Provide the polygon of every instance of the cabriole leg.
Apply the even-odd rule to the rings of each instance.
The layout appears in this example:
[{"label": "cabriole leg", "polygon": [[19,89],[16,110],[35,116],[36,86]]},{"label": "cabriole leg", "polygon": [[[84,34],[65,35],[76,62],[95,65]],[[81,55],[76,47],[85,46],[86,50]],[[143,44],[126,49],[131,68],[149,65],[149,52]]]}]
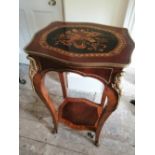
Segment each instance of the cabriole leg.
[{"label": "cabriole leg", "polygon": [[50,110],[53,120],[54,128],[53,133],[57,133],[58,123],[58,115],[54,106],[54,105],[49,96],[48,93],[47,89],[45,87],[44,82],[44,78],[46,73],[41,71],[41,67],[39,66],[34,58],[30,57],[27,58],[31,61],[30,62],[29,73],[31,81],[32,81],[32,85],[34,89],[38,95],[48,108]]},{"label": "cabriole leg", "polygon": [[106,106],[104,108],[99,120],[96,131],[95,144],[97,147],[99,144],[99,137],[103,126],[108,117],[109,117],[116,108],[118,103],[118,95],[116,91],[114,89],[107,86],[106,87],[106,92],[105,92],[108,98],[108,102]]}]

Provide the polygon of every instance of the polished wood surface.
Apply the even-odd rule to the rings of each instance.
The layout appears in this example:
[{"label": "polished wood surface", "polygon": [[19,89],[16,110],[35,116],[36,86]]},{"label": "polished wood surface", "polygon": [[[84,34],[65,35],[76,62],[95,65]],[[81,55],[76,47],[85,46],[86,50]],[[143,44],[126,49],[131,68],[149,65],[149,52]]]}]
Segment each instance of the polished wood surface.
[{"label": "polished wood surface", "polygon": [[68,126],[72,128],[81,130],[84,129],[88,129],[96,131],[95,130],[95,126],[96,126],[102,111],[102,108],[96,104],[88,100],[80,98],[68,98],[66,99],[65,99],[61,106],[59,108],[59,121],[64,123],[68,125]]},{"label": "polished wood surface", "polygon": [[[45,57],[49,57],[67,63],[71,65],[82,66],[80,65],[89,66],[101,66],[105,65],[109,66],[113,66],[117,64],[117,66],[124,66],[130,62],[130,57],[132,53],[134,47],[134,43],[130,37],[127,29],[108,26],[98,24],[88,23],[76,23],[54,22],[49,25],[45,28],[38,32],[34,37],[31,43],[27,46],[25,50],[32,54],[37,55],[41,55]],[[48,35],[52,32],[58,33],[58,29],[65,28],[63,33],[57,36],[53,34],[55,38],[53,45],[48,43]],[[54,43],[59,45],[57,41],[61,39],[65,46],[53,46]],[[109,44],[114,41],[113,35],[117,40],[117,45]],[[67,30],[67,28],[73,28],[72,36]],[[62,39],[65,32],[67,32],[70,34],[66,34],[66,40]],[[77,32],[80,27],[82,32]],[[104,34],[106,33],[104,32],[112,34],[110,35]],[[73,45],[69,43],[73,41]],[[105,48],[105,50],[101,51],[100,50]],[[112,49],[111,46],[115,46]],[[107,49],[107,47],[111,47]],[[82,52],[87,51],[88,52]]]},{"label": "polished wood surface", "polygon": [[[80,130],[89,130],[94,131],[96,135],[95,140],[95,144],[98,146],[101,130],[106,120],[117,107],[121,91],[119,87],[120,79],[123,68],[126,65],[130,62],[130,58],[134,47],[134,43],[128,33],[127,29],[89,23],[72,23],[56,22],[51,24],[36,34],[30,44],[25,49],[28,54],[28,58],[30,59],[30,68],[29,72],[33,87],[42,100],[49,109],[53,118],[54,130],[55,134],[58,130],[58,121],[65,124],[72,128]],[[101,104],[97,104],[91,101],[81,98],[69,98],[67,95],[67,83],[66,72],[71,72],[79,74],[83,76],[87,76],[95,78],[101,81],[105,87],[102,97]],[[62,88],[64,100],[57,112],[53,103],[50,99],[47,91],[44,85],[44,80],[45,74],[50,71],[54,71],[58,72]],[[105,102],[107,98],[107,103]]]}]

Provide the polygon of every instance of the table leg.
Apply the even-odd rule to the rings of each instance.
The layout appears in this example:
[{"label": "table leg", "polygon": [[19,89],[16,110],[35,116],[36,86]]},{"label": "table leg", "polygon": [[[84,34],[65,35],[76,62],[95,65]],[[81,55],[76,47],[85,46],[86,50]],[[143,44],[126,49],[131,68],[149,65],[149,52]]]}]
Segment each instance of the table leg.
[{"label": "table leg", "polygon": [[30,61],[30,65],[29,70],[30,78],[32,82],[33,87],[36,92],[41,99],[43,101],[50,111],[53,119],[54,128],[53,133],[57,133],[58,123],[58,115],[54,106],[54,105],[49,96],[48,93],[47,89],[45,88],[44,81],[45,75],[46,73],[42,71],[41,70],[34,59],[31,57],[29,57]]},{"label": "table leg", "polygon": [[105,92],[108,98],[108,103],[104,108],[99,120],[96,131],[95,144],[97,147],[99,144],[99,138],[101,131],[102,128],[104,124],[107,119],[112,113],[116,108],[118,103],[118,95],[116,91],[114,89],[107,86],[106,87],[106,92]]},{"label": "table leg", "polygon": [[107,98],[106,90],[107,88],[104,84],[104,89],[102,94],[101,105],[103,107],[104,107],[106,96]]},{"label": "table leg", "polygon": [[64,98],[68,97],[67,96],[67,90],[66,85],[67,79],[66,75],[62,72],[59,72],[59,76],[61,84],[63,95]]}]

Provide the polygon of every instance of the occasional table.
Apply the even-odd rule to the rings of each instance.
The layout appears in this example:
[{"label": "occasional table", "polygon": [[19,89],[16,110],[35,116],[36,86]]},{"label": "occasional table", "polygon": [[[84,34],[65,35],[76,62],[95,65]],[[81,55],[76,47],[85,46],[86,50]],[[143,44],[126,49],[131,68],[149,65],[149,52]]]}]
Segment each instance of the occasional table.
[{"label": "occasional table", "polygon": [[[95,132],[95,145],[98,145],[102,127],[107,119],[117,107],[121,91],[119,87],[121,74],[125,66],[130,63],[131,54],[134,48],[134,43],[130,37],[127,29],[91,23],[58,22],[54,22],[43,29],[36,33],[30,44],[25,49],[28,55],[28,59],[30,60],[29,73],[33,87],[38,95],[49,109],[53,119],[54,129],[54,133],[57,133],[58,129],[58,123],[60,122],[74,129],[81,130],[87,130]],[[67,96],[67,81],[65,77],[65,72],[71,72],[90,77],[96,78],[104,84],[104,89],[100,105],[96,103],[83,98],[72,98]],[[50,98],[44,84],[45,74],[50,71],[55,71],[59,74],[64,100],[57,111],[53,102]]]}]

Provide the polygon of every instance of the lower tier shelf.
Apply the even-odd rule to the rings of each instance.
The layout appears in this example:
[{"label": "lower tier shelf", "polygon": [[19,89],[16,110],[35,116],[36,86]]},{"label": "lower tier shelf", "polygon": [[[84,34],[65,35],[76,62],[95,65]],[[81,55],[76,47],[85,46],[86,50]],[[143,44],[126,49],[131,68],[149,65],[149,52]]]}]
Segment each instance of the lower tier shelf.
[{"label": "lower tier shelf", "polygon": [[85,99],[77,98],[66,98],[59,108],[58,117],[59,117],[59,121],[69,126],[70,127],[77,129],[86,129],[95,130],[96,126],[102,111],[102,107],[93,102],[90,101]]}]

